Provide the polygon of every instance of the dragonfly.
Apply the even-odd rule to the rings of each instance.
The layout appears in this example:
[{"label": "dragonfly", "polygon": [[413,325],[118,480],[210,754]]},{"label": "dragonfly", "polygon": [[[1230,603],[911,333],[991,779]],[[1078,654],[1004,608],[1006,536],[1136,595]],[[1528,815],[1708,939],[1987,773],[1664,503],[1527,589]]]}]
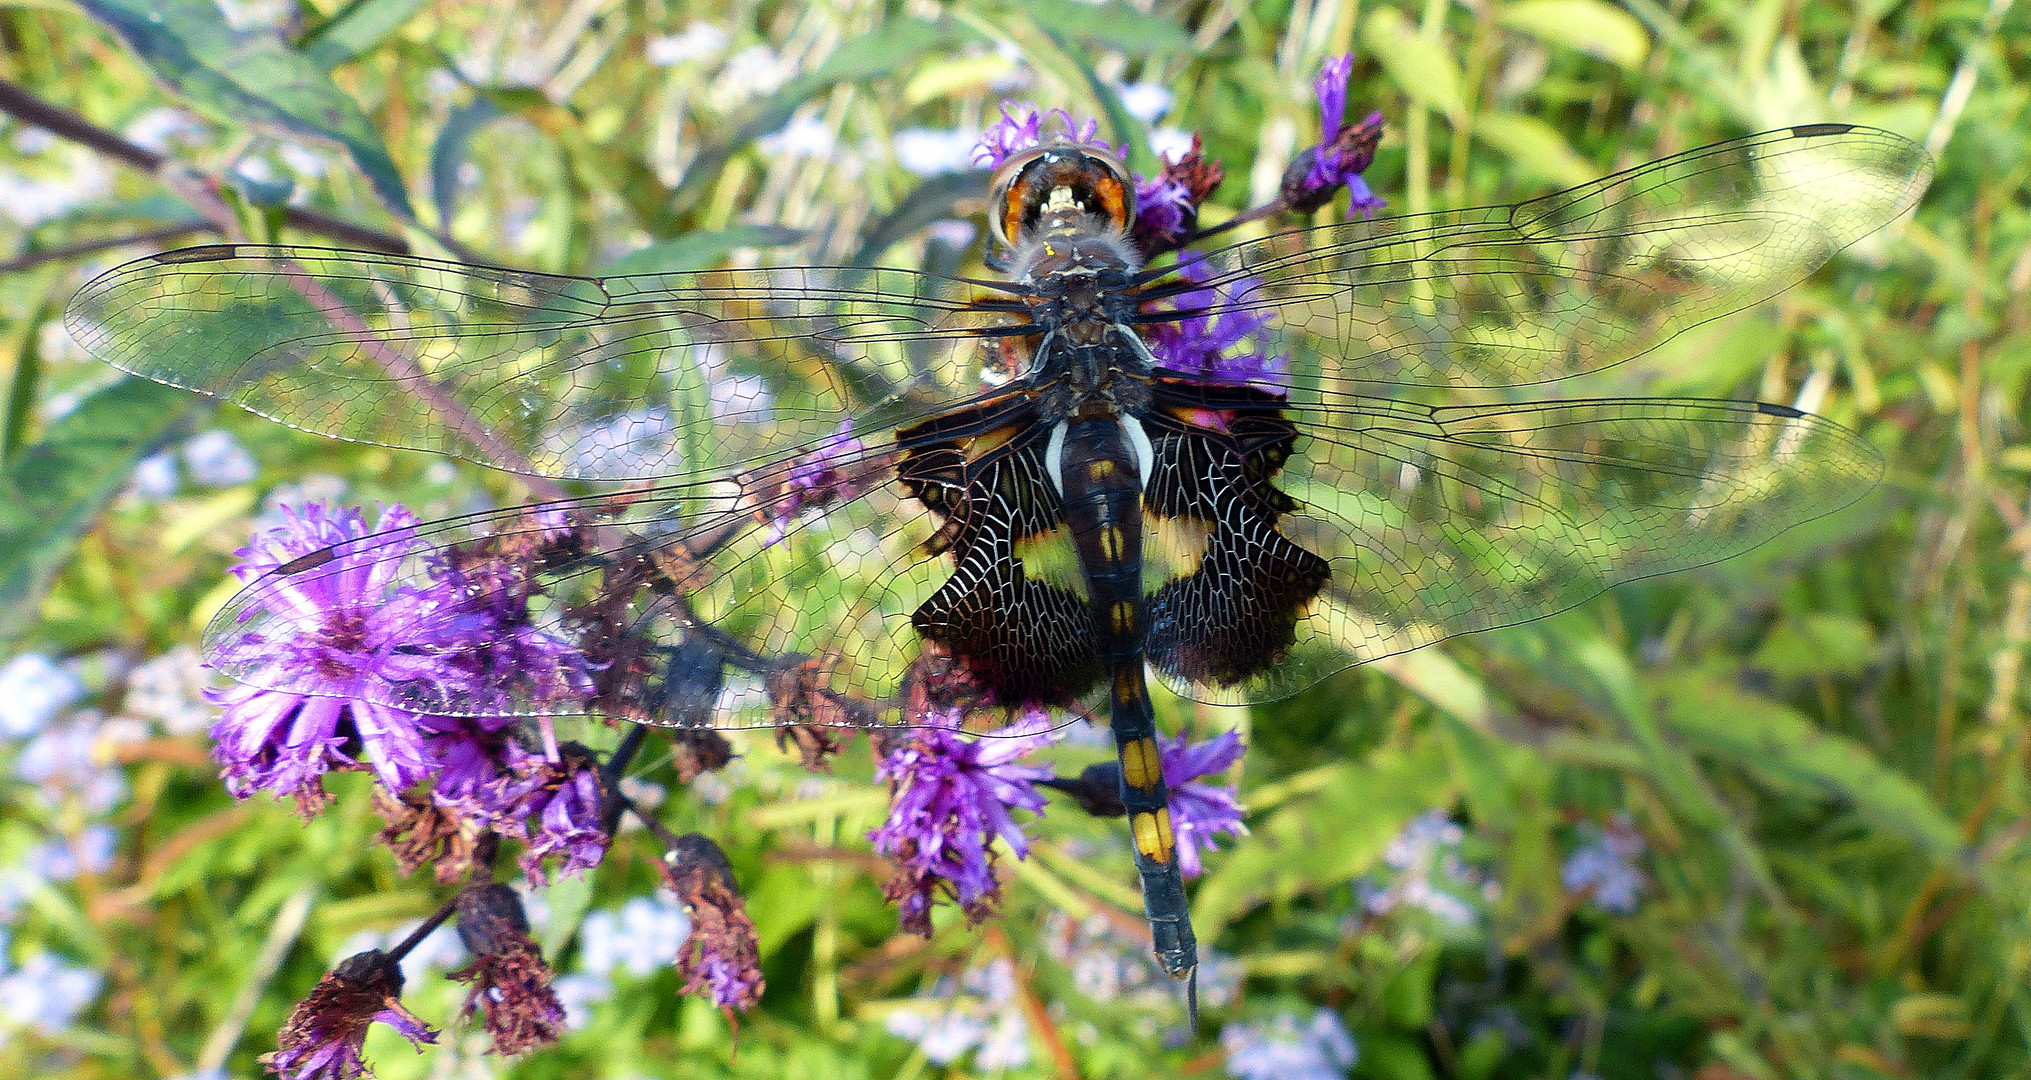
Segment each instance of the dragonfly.
[{"label": "dragonfly", "polygon": [[[543,499],[414,526],[397,545],[372,535],[284,565],[249,583],[209,625],[204,651],[226,676],[260,685],[279,676],[231,647],[268,624],[305,579],[378,558],[388,588],[431,581],[472,551],[524,550],[544,626],[600,658],[597,692],[562,701],[508,680],[483,692],[385,677],[359,691],[393,708],[470,717],[593,715],[670,728],[923,724],[926,685],[963,704],[973,731],[1025,711],[1103,719],[1116,741],[1121,797],[1158,963],[1184,981],[1199,963],[1159,760],[1150,679],[1184,698],[1223,705],[1279,699],[1353,665],[1568,609],[1616,584],[1722,561],[1860,498],[1879,480],[1880,458],[1856,433],[1796,407],[1752,401],[1602,395],[1603,374],[1694,326],[1763,303],[1913,206],[1931,176],[1929,155],[1902,136],[1858,126],[1816,123],[1716,143],[1521,203],[1290,228],[1146,262],[1127,240],[1135,205],[1125,164],[1105,149],[1054,139],[1003,162],[989,189],[994,278],[885,267],[793,266],[579,277],[367,252],[226,243],[155,254],[105,273],[69,304],[66,325],[82,345],[114,366],[331,438],[452,456],[531,477]],[[831,709],[716,709],[697,694],[725,664],[781,674],[786,657]]]}]

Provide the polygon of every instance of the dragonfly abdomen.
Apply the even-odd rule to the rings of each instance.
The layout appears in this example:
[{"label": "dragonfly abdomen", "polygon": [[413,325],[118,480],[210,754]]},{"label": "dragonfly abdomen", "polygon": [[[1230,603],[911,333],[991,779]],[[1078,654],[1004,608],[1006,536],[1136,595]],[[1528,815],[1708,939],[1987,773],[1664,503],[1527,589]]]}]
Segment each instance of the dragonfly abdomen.
[{"label": "dragonfly abdomen", "polygon": [[1144,674],[1145,606],[1142,591],[1142,502],[1151,449],[1136,420],[1109,411],[1097,416],[1076,416],[1054,433],[1048,463],[1061,490],[1065,519],[1080,561],[1093,614],[1096,640],[1105,659],[1110,719],[1122,773],[1122,800],[1128,819],[1156,954],[1170,975],[1189,979],[1196,969],[1196,944],[1176,854],[1168,797]]}]

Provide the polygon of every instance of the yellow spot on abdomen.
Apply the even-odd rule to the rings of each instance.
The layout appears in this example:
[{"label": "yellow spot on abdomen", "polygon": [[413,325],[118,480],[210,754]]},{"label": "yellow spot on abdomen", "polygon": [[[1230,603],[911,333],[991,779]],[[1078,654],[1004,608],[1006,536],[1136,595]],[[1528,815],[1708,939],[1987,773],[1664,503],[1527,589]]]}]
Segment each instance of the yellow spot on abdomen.
[{"label": "yellow spot on abdomen", "polygon": [[1170,820],[1167,808],[1161,808],[1153,812],[1138,813],[1134,816],[1131,827],[1137,850],[1145,857],[1162,864],[1169,864],[1172,858],[1174,843]]},{"label": "yellow spot on abdomen", "polygon": [[1115,635],[1127,635],[1135,629],[1136,623],[1135,604],[1128,600],[1116,601],[1110,611],[1110,620]]},{"label": "yellow spot on abdomen", "polygon": [[1159,750],[1153,739],[1145,737],[1125,745],[1121,751],[1121,761],[1126,782],[1137,790],[1150,791],[1157,787],[1162,778]]},{"label": "yellow spot on abdomen", "polygon": [[1090,463],[1088,467],[1089,477],[1095,481],[1105,480],[1113,475],[1115,468],[1114,461],[1106,459],[1100,459]]},{"label": "yellow spot on abdomen", "polygon": [[1138,671],[1127,667],[1116,672],[1114,695],[1116,703],[1125,708],[1131,708],[1139,703],[1143,695],[1143,690]]},{"label": "yellow spot on abdomen", "polygon": [[1125,550],[1125,539],[1122,530],[1118,525],[1109,524],[1101,527],[1099,531],[1099,541],[1101,556],[1109,566],[1121,563]]}]

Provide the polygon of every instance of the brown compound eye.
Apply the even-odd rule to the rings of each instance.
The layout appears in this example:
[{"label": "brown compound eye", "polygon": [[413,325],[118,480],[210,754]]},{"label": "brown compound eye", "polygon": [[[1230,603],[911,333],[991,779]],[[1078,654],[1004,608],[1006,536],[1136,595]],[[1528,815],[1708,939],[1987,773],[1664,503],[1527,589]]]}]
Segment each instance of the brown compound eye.
[{"label": "brown compound eye", "polygon": [[1133,224],[1135,210],[1131,177],[1125,166],[1111,155],[1086,146],[1042,146],[1010,156],[992,175],[990,228],[998,242],[1013,247],[1035,226],[1054,193],[1062,188],[1082,211],[1105,219],[1114,228],[1125,233]]}]

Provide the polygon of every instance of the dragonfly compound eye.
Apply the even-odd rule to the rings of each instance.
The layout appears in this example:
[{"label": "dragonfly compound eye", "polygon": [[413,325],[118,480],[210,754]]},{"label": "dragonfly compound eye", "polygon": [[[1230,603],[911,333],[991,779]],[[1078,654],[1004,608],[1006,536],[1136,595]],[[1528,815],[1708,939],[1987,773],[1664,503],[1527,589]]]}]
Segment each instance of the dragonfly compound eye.
[{"label": "dragonfly compound eye", "polygon": [[1125,233],[1133,224],[1135,208],[1132,181],[1125,166],[1113,156],[1090,147],[1061,145],[1036,148],[1010,157],[997,170],[992,181],[991,226],[997,240],[1012,247],[1033,234],[1091,233],[1097,218],[1110,232]]}]

